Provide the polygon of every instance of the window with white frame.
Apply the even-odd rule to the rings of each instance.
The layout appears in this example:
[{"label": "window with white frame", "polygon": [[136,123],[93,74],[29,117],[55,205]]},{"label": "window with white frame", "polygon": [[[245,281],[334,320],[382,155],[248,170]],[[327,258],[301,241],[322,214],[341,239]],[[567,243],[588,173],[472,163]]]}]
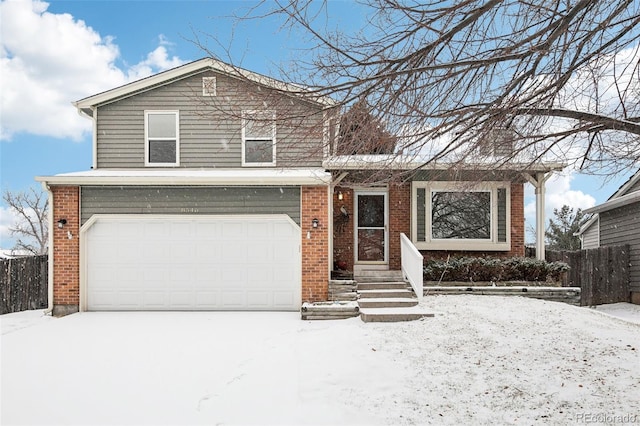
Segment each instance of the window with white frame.
[{"label": "window with white frame", "polygon": [[179,115],[178,111],[145,111],[145,165],[150,166],[167,167],[179,165]]},{"label": "window with white frame", "polygon": [[484,182],[479,184],[472,182],[447,182],[413,181],[412,186],[413,213],[412,218],[412,239],[418,249],[431,250],[510,250],[510,184],[506,182]]},{"label": "window with white frame", "polygon": [[243,111],[242,138],[242,166],[274,166],[276,163],[276,132],[275,111]]}]

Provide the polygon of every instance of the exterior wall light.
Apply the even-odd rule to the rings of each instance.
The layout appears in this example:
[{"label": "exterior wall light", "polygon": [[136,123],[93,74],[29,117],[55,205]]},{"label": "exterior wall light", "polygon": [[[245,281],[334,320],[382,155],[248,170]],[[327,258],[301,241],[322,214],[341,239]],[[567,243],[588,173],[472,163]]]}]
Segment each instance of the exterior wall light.
[{"label": "exterior wall light", "polygon": [[58,227],[58,228],[62,229],[67,223],[67,220],[63,218],[57,221]]},{"label": "exterior wall light", "polygon": [[316,218],[315,217],[312,221],[312,228],[318,228],[319,224],[319,220]]},{"label": "exterior wall light", "polygon": [[340,191],[338,191],[338,200],[342,201],[343,199],[343,193]]}]

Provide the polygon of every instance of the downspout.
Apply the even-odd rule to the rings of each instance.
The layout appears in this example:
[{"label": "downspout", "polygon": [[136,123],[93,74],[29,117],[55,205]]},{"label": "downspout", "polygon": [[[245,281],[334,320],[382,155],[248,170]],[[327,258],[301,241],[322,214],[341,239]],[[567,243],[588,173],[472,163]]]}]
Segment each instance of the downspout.
[{"label": "downspout", "polygon": [[48,306],[44,313],[46,315],[50,315],[53,310],[53,300],[54,294],[53,290],[54,268],[53,256],[54,258],[53,236],[55,231],[54,224],[54,211],[53,194],[48,184],[43,181],[42,183],[43,189],[47,192],[49,203],[48,228],[48,302]]}]

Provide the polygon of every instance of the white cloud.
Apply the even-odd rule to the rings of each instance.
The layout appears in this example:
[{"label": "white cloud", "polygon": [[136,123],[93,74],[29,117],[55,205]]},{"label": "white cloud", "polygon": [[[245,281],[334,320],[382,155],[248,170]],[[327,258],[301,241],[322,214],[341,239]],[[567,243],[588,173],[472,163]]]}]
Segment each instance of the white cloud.
[{"label": "white cloud", "polygon": [[9,228],[17,222],[18,218],[14,211],[6,207],[0,206],[0,249],[9,249],[13,247],[15,243],[15,239],[12,236]]},{"label": "white cloud", "polygon": [[2,19],[2,36],[0,40],[0,74],[2,75],[0,109],[2,120],[0,131],[0,140],[10,139],[13,134],[23,132],[39,135],[78,140],[92,129],[89,120],[80,117],[70,103],[74,101],[178,65],[184,62],[175,56],[170,59],[165,38],[160,36],[159,47],[149,54],[145,60],[125,70],[118,68],[116,62],[121,52],[111,36],[102,36],[84,22],[68,14],[55,14],[47,12],[48,3],[37,0],[10,0],[0,3],[0,15]]},{"label": "white cloud", "polygon": [[164,38],[161,34],[160,39],[161,45],[157,47],[154,51],[150,52],[145,60],[131,67],[128,71],[128,76],[129,80],[136,80],[150,75],[154,73],[154,70],[163,69],[168,69],[176,67],[184,63],[184,62],[176,56],[169,58],[169,54],[165,45],[166,43]]},{"label": "white cloud", "polygon": [[[563,173],[556,173],[546,182],[545,213],[545,227],[553,216],[554,209],[559,209],[566,204],[575,210],[579,209],[583,210],[587,208],[592,207],[597,203],[594,197],[579,190],[571,189],[571,183],[575,175],[571,172],[565,172]],[[536,206],[534,190],[532,185],[527,185],[525,191],[525,218],[527,237],[527,241],[535,241],[535,236],[530,230],[535,229],[536,221]]]}]

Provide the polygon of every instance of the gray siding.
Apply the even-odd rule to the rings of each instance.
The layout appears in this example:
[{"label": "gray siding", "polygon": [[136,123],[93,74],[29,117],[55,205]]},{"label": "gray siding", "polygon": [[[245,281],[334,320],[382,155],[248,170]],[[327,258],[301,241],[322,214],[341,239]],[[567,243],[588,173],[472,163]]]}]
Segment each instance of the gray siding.
[{"label": "gray siding", "polygon": [[83,225],[93,214],[279,214],[283,213],[288,215],[299,225],[301,204],[300,187],[130,187],[92,186],[81,188],[81,220]]},{"label": "gray siding", "polygon": [[599,218],[582,234],[582,249],[591,249],[600,247],[599,232]]},{"label": "gray siding", "polygon": [[630,244],[630,290],[636,292],[640,292],[640,201],[620,208],[600,213],[600,242],[601,246],[610,245]]},{"label": "gray siding", "polygon": [[[194,75],[99,107],[97,113],[97,168],[144,168],[144,110],[178,110],[180,119],[180,168],[232,168],[241,167],[241,114],[243,110],[275,110],[277,115],[276,134],[276,167],[298,167],[321,166],[323,125],[322,112],[319,106],[282,95],[275,95],[267,89],[257,87],[223,75],[207,72]],[[202,76],[214,76],[217,81],[217,97],[202,96]]]},{"label": "gray siding", "polygon": [[640,190],[640,180],[639,180],[626,191],[624,195]]}]

